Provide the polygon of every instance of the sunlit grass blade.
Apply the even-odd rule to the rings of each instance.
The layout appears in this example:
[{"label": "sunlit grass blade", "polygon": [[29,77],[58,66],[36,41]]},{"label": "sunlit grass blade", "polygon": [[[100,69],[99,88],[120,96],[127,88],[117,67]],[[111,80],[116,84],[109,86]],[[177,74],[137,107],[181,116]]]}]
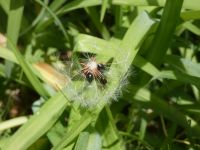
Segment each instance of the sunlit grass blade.
[{"label": "sunlit grass blade", "polygon": [[24,116],[20,117],[19,117],[5,121],[1,123],[0,124],[0,132],[4,130],[16,127],[22,125],[27,122],[28,118]]},{"label": "sunlit grass blade", "polygon": [[11,50],[1,47],[0,48],[0,57],[7,60],[11,61],[18,64],[18,62],[15,56]]},{"label": "sunlit grass blade", "polygon": [[185,21],[191,20],[200,19],[200,11],[198,10],[196,11],[186,11],[181,13],[181,18]]},{"label": "sunlit grass blade", "polygon": [[[8,15],[7,32],[7,37],[9,37],[11,41],[15,44],[16,44],[18,40],[18,36],[20,31],[21,24],[23,13],[24,8],[24,4],[23,0],[16,1],[14,0],[9,0],[9,10]],[[5,72],[6,76],[9,77],[11,76],[12,70],[14,66],[14,64],[13,63],[6,60],[5,65],[6,65]],[[9,42],[7,44],[8,49],[9,48],[11,47],[11,46]],[[16,26],[13,26],[14,25]]]},{"label": "sunlit grass blade", "polygon": [[109,0],[108,2],[108,0],[103,0],[102,3],[100,17],[100,22],[102,22],[105,15],[106,9],[108,5]]},{"label": "sunlit grass blade", "polygon": [[79,52],[88,52],[97,54],[102,55],[109,57],[114,57],[119,49],[116,45],[111,42],[95,37],[89,35],[79,34],[79,36],[77,38],[77,43],[74,49],[75,53],[76,51]]},{"label": "sunlit grass blade", "polygon": [[75,150],[93,150],[93,149],[97,150],[101,150],[102,148],[102,143],[101,138],[98,132],[92,131],[94,132],[90,131],[92,132],[82,132],[79,136],[79,137],[75,146]]},{"label": "sunlit grass blade", "polygon": [[[129,28],[128,33],[127,31],[120,45],[120,51],[117,53],[119,53],[117,56],[120,62],[126,61],[125,62],[125,63],[120,65],[123,65],[123,67],[122,67],[125,73],[127,71],[132,62],[136,56],[138,52],[140,44],[143,42],[145,36],[150,29],[154,23],[154,21],[150,19],[147,13],[143,12],[134,20],[134,21]],[[141,22],[143,23],[141,27]],[[143,29],[140,28],[142,27]],[[124,55],[121,54],[123,53]]]},{"label": "sunlit grass blade", "polygon": [[80,133],[80,134],[77,140],[74,150],[78,150],[82,149],[86,150],[87,148],[87,146],[89,138],[89,132],[84,132]]},{"label": "sunlit grass blade", "polygon": [[[21,25],[22,17],[24,8],[24,4],[23,0],[16,1],[12,0],[10,0],[10,8],[8,16],[7,34],[7,35],[14,44],[18,43],[17,42],[19,33]],[[9,43],[8,46],[9,47],[10,47]]]},{"label": "sunlit grass blade", "polygon": [[191,23],[193,22],[185,22],[183,25],[184,27],[190,31],[198,36],[200,36],[200,28],[199,28],[193,24]]},{"label": "sunlit grass blade", "polygon": [[159,74],[160,71],[152,64],[142,57],[138,55],[137,55],[134,60],[133,62],[134,66],[135,66],[139,68],[145,72],[152,76],[154,76],[158,74]]}]

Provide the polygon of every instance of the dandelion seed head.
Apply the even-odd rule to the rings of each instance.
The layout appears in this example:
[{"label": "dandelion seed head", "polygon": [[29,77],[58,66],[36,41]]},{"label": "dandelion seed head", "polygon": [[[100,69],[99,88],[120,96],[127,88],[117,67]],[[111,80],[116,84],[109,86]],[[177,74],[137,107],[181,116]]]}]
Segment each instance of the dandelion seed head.
[{"label": "dandelion seed head", "polygon": [[[96,70],[98,67],[98,62],[95,57],[89,57],[84,61],[86,65],[82,66],[83,59],[73,59],[67,62],[60,62],[58,59],[58,64],[57,66],[61,72],[62,73],[70,78],[68,83],[66,83],[66,86],[62,88],[62,90],[65,95],[65,97],[73,103],[81,105],[83,107],[98,107],[105,104],[109,104],[113,101],[111,100],[117,101],[118,99],[122,94],[122,88],[128,84],[128,82],[127,78],[129,74],[129,72],[124,75],[119,67],[125,67],[122,65],[118,65],[116,61],[112,64],[116,65],[116,70],[110,69],[110,65],[108,68],[106,65],[106,69],[104,73],[108,83],[104,84],[106,85],[101,84],[99,80],[95,79],[90,83],[86,80],[86,78],[81,70],[87,65],[88,69],[91,70]],[[108,88],[107,84],[115,85],[112,87],[114,88]],[[62,65],[59,64],[61,63]]]},{"label": "dandelion seed head", "polygon": [[90,70],[95,70],[97,67],[97,63],[94,61],[92,60],[88,62],[87,65],[88,66]]}]

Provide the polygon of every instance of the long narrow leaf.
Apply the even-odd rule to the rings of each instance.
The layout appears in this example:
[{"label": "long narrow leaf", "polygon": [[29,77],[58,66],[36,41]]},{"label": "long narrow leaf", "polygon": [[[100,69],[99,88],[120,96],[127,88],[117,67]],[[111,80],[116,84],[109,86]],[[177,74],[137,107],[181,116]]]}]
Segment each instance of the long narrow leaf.
[{"label": "long narrow leaf", "polygon": [[46,102],[43,106],[35,115],[30,118],[31,119],[17,131],[5,144],[2,149],[3,150],[13,150],[13,149],[17,150],[21,150],[26,149],[31,145],[40,137],[46,132],[48,131],[48,129],[52,127],[52,126],[57,120],[66,107],[66,106],[68,102],[64,96],[60,93],[59,93],[53,97]]},{"label": "long narrow leaf", "polygon": [[33,74],[31,68],[30,70],[29,66],[20,53],[16,48],[12,42],[11,43],[10,39],[8,39],[8,42],[11,47],[11,49],[15,55],[19,63],[26,75],[29,80],[37,92],[41,94],[44,98],[47,98],[49,95],[40,82],[37,77]]}]

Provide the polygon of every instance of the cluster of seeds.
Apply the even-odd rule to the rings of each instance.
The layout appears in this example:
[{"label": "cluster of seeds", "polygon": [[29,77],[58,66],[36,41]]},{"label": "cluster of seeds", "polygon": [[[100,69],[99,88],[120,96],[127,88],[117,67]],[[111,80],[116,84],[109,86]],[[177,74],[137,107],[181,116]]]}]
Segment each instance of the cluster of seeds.
[{"label": "cluster of seeds", "polygon": [[103,85],[104,85],[108,82],[107,81],[104,74],[105,69],[105,65],[101,63],[97,63],[95,57],[91,57],[87,62],[81,63],[82,67],[82,70],[81,71],[85,77],[88,82],[91,83],[94,79],[98,81]]},{"label": "cluster of seeds", "polygon": [[[85,54],[79,53],[81,54],[69,55],[63,55],[58,57],[56,65],[59,71],[68,78],[68,82],[63,87],[61,90],[67,99],[84,107],[94,107],[99,106],[106,103],[110,103],[113,100],[117,100],[121,93],[121,89],[126,83],[128,74],[123,77],[120,77],[121,75],[120,71],[116,72],[114,69],[110,69],[111,64],[113,67],[111,68],[116,68],[120,70],[119,68],[120,65],[116,62],[110,61],[105,64],[101,62],[97,61],[96,57],[91,54]],[[115,88],[107,89],[110,87],[107,85],[108,80],[110,85],[119,85]]]}]

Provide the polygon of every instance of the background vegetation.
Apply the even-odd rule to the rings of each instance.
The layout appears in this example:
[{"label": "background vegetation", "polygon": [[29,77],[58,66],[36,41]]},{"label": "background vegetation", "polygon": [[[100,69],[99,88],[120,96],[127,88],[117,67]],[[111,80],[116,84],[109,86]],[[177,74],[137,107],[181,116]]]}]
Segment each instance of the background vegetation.
[{"label": "background vegetation", "polygon": [[[200,116],[200,67],[199,63],[200,45],[200,0],[194,0],[85,0],[33,0],[29,1],[17,0],[0,0],[0,15],[1,19],[0,26],[0,115],[0,148],[4,150],[21,150],[25,149],[36,150],[81,149],[93,150],[104,149],[134,149],[143,150],[159,149],[176,150],[188,149],[193,150],[200,149]],[[71,54],[84,53],[94,53],[98,61],[105,63],[112,59],[107,75],[108,84],[102,90],[95,84],[91,84],[87,90],[80,92],[73,89],[74,85],[82,85],[85,81],[73,81],[69,83],[69,77],[56,70],[55,63],[56,54],[61,53],[67,54],[67,59]],[[97,105],[82,107],[81,101],[76,101],[77,97],[74,97],[73,92],[80,94],[85,102],[88,97]]]}]

